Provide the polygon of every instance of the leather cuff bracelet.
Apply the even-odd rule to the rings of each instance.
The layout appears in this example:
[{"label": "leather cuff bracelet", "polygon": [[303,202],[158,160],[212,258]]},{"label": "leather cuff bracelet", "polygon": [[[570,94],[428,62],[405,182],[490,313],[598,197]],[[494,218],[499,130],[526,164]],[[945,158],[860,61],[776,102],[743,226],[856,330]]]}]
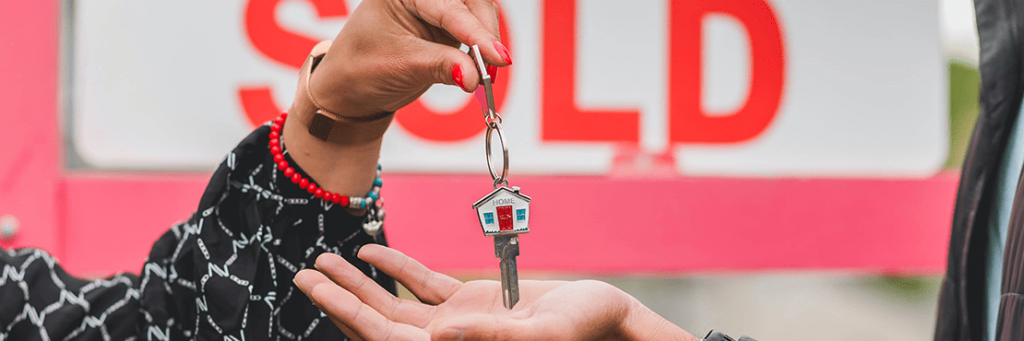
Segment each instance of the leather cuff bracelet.
[{"label": "leather cuff bracelet", "polygon": [[309,134],[323,141],[340,144],[359,144],[373,141],[381,137],[386,130],[394,116],[394,112],[385,112],[365,117],[347,117],[331,112],[319,105],[314,96],[310,87],[310,79],[313,71],[326,54],[331,45],[331,40],[319,42],[309,54],[300,72],[299,93],[295,97],[306,96],[313,108],[306,105],[296,105],[296,109],[306,112],[314,111],[313,115],[292,115],[305,118],[302,123],[307,126]]}]

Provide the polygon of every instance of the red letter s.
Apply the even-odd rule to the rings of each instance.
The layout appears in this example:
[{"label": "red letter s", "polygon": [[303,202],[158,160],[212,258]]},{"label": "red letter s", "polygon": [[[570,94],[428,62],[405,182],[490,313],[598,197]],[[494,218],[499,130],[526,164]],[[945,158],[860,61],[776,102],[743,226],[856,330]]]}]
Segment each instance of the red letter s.
[{"label": "red letter s", "polygon": [[[278,25],[274,15],[276,7],[283,0],[252,0],[247,4],[244,18],[247,35],[250,41],[257,50],[268,58],[283,65],[290,66],[298,71],[304,62],[307,55],[317,41],[312,38],[302,36],[286,30]],[[273,102],[270,86],[257,86],[253,87],[240,87],[239,96],[245,113],[251,123],[256,126],[276,117],[283,111]],[[314,6],[320,18],[331,18],[348,16],[348,10],[344,0],[307,0]]]}]

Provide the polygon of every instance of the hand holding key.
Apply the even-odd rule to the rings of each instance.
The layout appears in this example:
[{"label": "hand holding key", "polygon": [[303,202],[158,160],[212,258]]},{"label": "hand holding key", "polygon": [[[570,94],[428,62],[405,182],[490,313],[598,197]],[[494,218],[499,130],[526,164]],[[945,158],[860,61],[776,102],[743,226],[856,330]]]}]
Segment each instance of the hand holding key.
[{"label": "hand holding key", "polygon": [[572,282],[560,281],[521,281],[521,302],[511,311],[502,307],[498,282],[482,280],[463,283],[449,276],[432,271],[408,256],[387,247],[370,244],[361,249],[358,256],[396,279],[424,303],[396,298],[375,284],[360,271],[337,255],[326,253],[317,258],[316,267],[319,271],[301,270],[295,278],[296,285],[349,336],[358,340],[653,340],[698,340],[685,331],[658,316],[626,293],[604,282],[588,280]]},{"label": "hand holding key", "polygon": [[343,27],[306,82],[299,82],[289,120],[307,123],[286,125],[284,135],[290,155],[301,168],[325,190],[351,196],[365,195],[370,187],[378,161],[383,133],[382,129],[367,129],[372,132],[352,143],[329,143],[308,133],[318,106],[341,117],[354,118],[372,117],[397,110],[412,102],[436,83],[455,85],[468,92],[477,88],[480,80],[471,57],[459,49],[462,43],[480,46],[482,56],[490,65],[500,67],[510,65],[513,57],[500,40],[497,4],[492,0],[365,0],[352,10]]},{"label": "hand holding key", "polygon": [[435,83],[456,85],[466,91],[472,91],[479,83],[479,76],[471,71],[474,67],[471,58],[458,49],[461,44],[481,46],[482,57],[491,65],[506,66],[511,64],[511,54],[500,41],[497,6],[493,0],[444,1],[432,0],[368,0],[362,2],[353,11],[311,79],[311,90],[322,106],[331,111],[349,116],[370,116],[381,112],[398,110],[416,99]]}]

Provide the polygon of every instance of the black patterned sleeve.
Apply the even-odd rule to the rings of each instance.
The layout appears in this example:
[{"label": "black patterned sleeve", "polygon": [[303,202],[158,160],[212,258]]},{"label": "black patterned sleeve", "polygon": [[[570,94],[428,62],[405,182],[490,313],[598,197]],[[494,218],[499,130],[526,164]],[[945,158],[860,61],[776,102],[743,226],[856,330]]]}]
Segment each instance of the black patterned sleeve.
[{"label": "black patterned sleeve", "polygon": [[27,248],[0,252],[0,329],[0,340],[123,340],[136,338],[135,321],[139,307],[138,277],[130,274],[119,274],[106,279],[89,281],[73,277],[65,272],[51,255],[40,249]]},{"label": "black patterned sleeve", "polygon": [[231,152],[213,175],[196,212],[187,222],[175,226],[156,242],[141,274],[142,312],[139,329],[147,340],[210,339],[264,340],[343,339],[343,334],[291,283],[294,276],[300,269],[311,267],[322,252],[331,252],[343,256],[392,293],[396,291],[394,281],[356,257],[359,247],[368,243],[386,244],[383,234],[371,236],[362,229],[363,216],[353,215],[343,207],[315,197],[288,180],[275,165],[268,147],[270,128],[264,126],[257,129]]},{"label": "black patterned sleeve", "polygon": [[[35,248],[0,252],[0,340],[344,340],[344,336],[291,282],[300,269],[311,267],[322,252],[331,252],[343,256],[390,292],[395,293],[395,282],[355,256],[359,248],[368,243],[387,244],[383,234],[371,236],[361,228],[365,217],[352,214],[343,207],[318,198],[289,181],[275,165],[268,146],[270,128],[266,125],[258,128],[235,148],[213,174],[196,211],[187,221],[175,225],[155,242],[140,275],[121,274],[105,279],[89,281],[72,277],[63,271],[49,254]],[[302,170],[295,167],[296,172],[308,177]]]}]

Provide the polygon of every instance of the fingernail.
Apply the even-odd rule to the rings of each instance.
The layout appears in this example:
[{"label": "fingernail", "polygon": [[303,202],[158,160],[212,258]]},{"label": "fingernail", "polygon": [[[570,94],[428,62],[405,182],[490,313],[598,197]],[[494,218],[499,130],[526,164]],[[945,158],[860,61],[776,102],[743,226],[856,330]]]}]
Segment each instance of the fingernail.
[{"label": "fingernail", "polygon": [[300,273],[293,277],[293,284],[294,284],[301,290],[305,291],[305,290],[308,286],[308,284],[306,280],[306,276],[302,274]]},{"label": "fingernail", "polygon": [[497,41],[495,41],[494,46],[504,62],[508,64],[512,64],[512,62],[509,51],[507,49],[504,45]]},{"label": "fingernail", "polygon": [[309,292],[307,295],[314,304],[319,301],[319,298],[317,298],[317,292],[316,288],[324,283],[320,283],[322,284],[317,284],[315,285],[311,288],[309,288]]},{"label": "fingernail", "polygon": [[496,81],[496,79],[497,67],[493,65],[487,65],[486,69],[489,76],[490,76],[491,80],[492,83]]},{"label": "fingernail", "polygon": [[326,252],[319,256],[318,255],[314,261],[314,268],[319,269],[325,265],[327,265],[325,263],[329,261],[328,257]]},{"label": "fingernail", "polygon": [[440,332],[439,339],[443,340],[447,340],[460,341],[464,340],[464,333],[458,329],[450,328]]},{"label": "fingernail", "polygon": [[463,74],[461,68],[459,64],[455,64],[452,68],[452,78],[453,80],[460,88],[465,89],[465,87],[463,81]]}]

